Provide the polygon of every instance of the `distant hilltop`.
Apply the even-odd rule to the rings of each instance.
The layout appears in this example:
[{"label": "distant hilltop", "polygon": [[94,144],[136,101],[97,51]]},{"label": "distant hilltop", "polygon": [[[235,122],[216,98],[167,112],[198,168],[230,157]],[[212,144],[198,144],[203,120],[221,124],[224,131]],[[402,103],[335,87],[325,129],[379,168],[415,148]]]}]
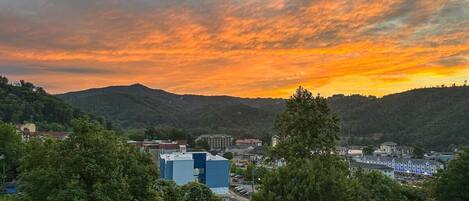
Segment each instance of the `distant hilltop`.
[{"label": "distant hilltop", "polygon": [[[140,84],[135,84],[128,86],[114,86],[62,94],[57,96],[66,102],[84,111],[104,117],[124,129],[141,129],[151,126],[169,126],[187,129],[191,132],[196,133],[216,132],[234,135],[252,135],[256,136],[274,133],[273,124],[276,115],[284,110],[284,99],[267,99],[259,98],[255,99],[221,96],[179,95],[156,89],[152,89]],[[434,149],[445,149],[452,145],[469,144],[469,98],[469,87],[463,86],[452,87],[422,88],[385,96],[381,98],[369,96],[353,95],[349,96],[337,95],[328,98],[329,105],[333,111],[337,113],[342,121],[342,129],[343,143],[361,144],[376,143],[389,140],[404,144],[413,144],[418,143]]]}]

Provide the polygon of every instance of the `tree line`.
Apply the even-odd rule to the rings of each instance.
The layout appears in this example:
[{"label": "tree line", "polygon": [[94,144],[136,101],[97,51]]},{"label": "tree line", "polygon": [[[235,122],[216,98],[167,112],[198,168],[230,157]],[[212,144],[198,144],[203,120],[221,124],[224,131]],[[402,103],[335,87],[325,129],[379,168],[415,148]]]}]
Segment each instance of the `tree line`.
[{"label": "tree line", "polygon": [[78,200],[82,201],[115,200],[144,201],[161,201],[165,200],[196,201],[206,200],[211,201],[219,200],[206,185],[195,183],[190,183],[180,187],[173,182],[160,180],[158,172],[149,153],[140,150],[136,147],[129,145],[112,131],[105,129],[99,122],[85,118],[72,120],[73,134],[63,141],[51,139],[34,139],[24,144],[14,126],[6,123],[0,123],[0,153],[7,159],[0,161],[6,165],[8,181],[15,181],[21,193],[13,199],[25,201],[63,201]]},{"label": "tree line", "polygon": [[449,163],[448,168],[420,187],[401,185],[392,179],[378,172],[367,173],[361,170],[354,172],[350,171],[349,164],[338,156],[334,151],[340,130],[338,117],[330,111],[327,105],[326,99],[319,96],[313,96],[311,92],[300,87],[297,91],[286,103],[286,110],[276,120],[275,127],[278,132],[279,143],[268,151],[268,160],[273,161],[283,160],[287,165],[272,169],[260,181],[260,191],[253,195],[253,201],[338,201],[396,201],[417,200],[458,201],[469,200],[469,195],[467,191],[469,187],[469,149],[465,149],[457,158]]}]

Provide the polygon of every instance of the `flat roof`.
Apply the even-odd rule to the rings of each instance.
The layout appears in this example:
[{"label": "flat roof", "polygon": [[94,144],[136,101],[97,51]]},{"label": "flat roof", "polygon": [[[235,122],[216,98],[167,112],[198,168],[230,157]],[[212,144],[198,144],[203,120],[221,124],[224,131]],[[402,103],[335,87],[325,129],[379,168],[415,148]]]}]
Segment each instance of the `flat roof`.
[{"label": "flat roof", "polygon": [[176,153],[165,154],[161,154],[160,157],[162,159],[168,160],[168,161],[187,160],[193,160],[193,154],[201,153],[205,153],[207,157],[206,160],[217,161],[222,161],[229,160],[219,155],[213,155],[207,152],[174,152]]}]

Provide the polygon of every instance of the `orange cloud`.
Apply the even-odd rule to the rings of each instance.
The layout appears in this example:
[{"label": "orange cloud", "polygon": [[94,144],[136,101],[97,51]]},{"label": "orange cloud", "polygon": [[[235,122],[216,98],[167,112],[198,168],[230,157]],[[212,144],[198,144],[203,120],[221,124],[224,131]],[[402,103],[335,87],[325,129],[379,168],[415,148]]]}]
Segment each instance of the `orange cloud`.
[{"label": "orange cloud", "polygon": [[330,1],[274,0],[218,1],[147,1],[139,0],[128,2],[105,0],[98,3],[63,0],[55,3],[23,2],[8,0],[0,3],[0,51],[0,74],[5,74],[13,79],[26,79],[44,86],[51,92],[56,93],[94,87],[129,84],[137,82],[179,93],[218,94],[253,97],[286,97],[300,84],[324,95],[359,93],[379,96],[412,88],[463,81],[469,77],[469,29],[468,2],[463,0],[443,1]]}]

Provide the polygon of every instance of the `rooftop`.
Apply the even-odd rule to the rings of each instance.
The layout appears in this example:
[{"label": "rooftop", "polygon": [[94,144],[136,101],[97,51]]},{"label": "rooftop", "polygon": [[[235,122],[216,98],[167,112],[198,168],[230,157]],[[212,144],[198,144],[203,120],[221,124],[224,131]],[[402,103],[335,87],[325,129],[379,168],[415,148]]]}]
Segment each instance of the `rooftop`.
[{"label": "rooftop", "polygon": [[223,160],[228,160],[223,157],[218,155],[213,155],[207,152],[183,152],[185,153],[179,152],[174,152],[176,153],[166,154],[162,154],[161,153],[160,158],[170,161],[185,160],[193,160],[193,154],[201,153],[205,153],[207,157],[206,160],[212,160],[210,161],[218,160],[222,161]]},{"label": "rooftop", "polygon": [[210,137],[232,137],[232,136],[224,134],[203,134],[205,135],[201,135],[197,138]]},{"label": "rooftop", "polygon": [[402,163],[400,164],[409,163],[419,165],[441,165],[441,163],[437,161],[422,159],[414,159],[398,158],[388,157],[370,156],[364,156],[358,158],[362,161],[373,161],[390,162],[394,161],[396,163]]},{"label": "rooftop", "polygon": [[352,161],[350,164],[353,167],[359,168],[358,167],[366,169],[384,170],[394,170],[394,169],[385,165],[374,164],[364,163]]}]

